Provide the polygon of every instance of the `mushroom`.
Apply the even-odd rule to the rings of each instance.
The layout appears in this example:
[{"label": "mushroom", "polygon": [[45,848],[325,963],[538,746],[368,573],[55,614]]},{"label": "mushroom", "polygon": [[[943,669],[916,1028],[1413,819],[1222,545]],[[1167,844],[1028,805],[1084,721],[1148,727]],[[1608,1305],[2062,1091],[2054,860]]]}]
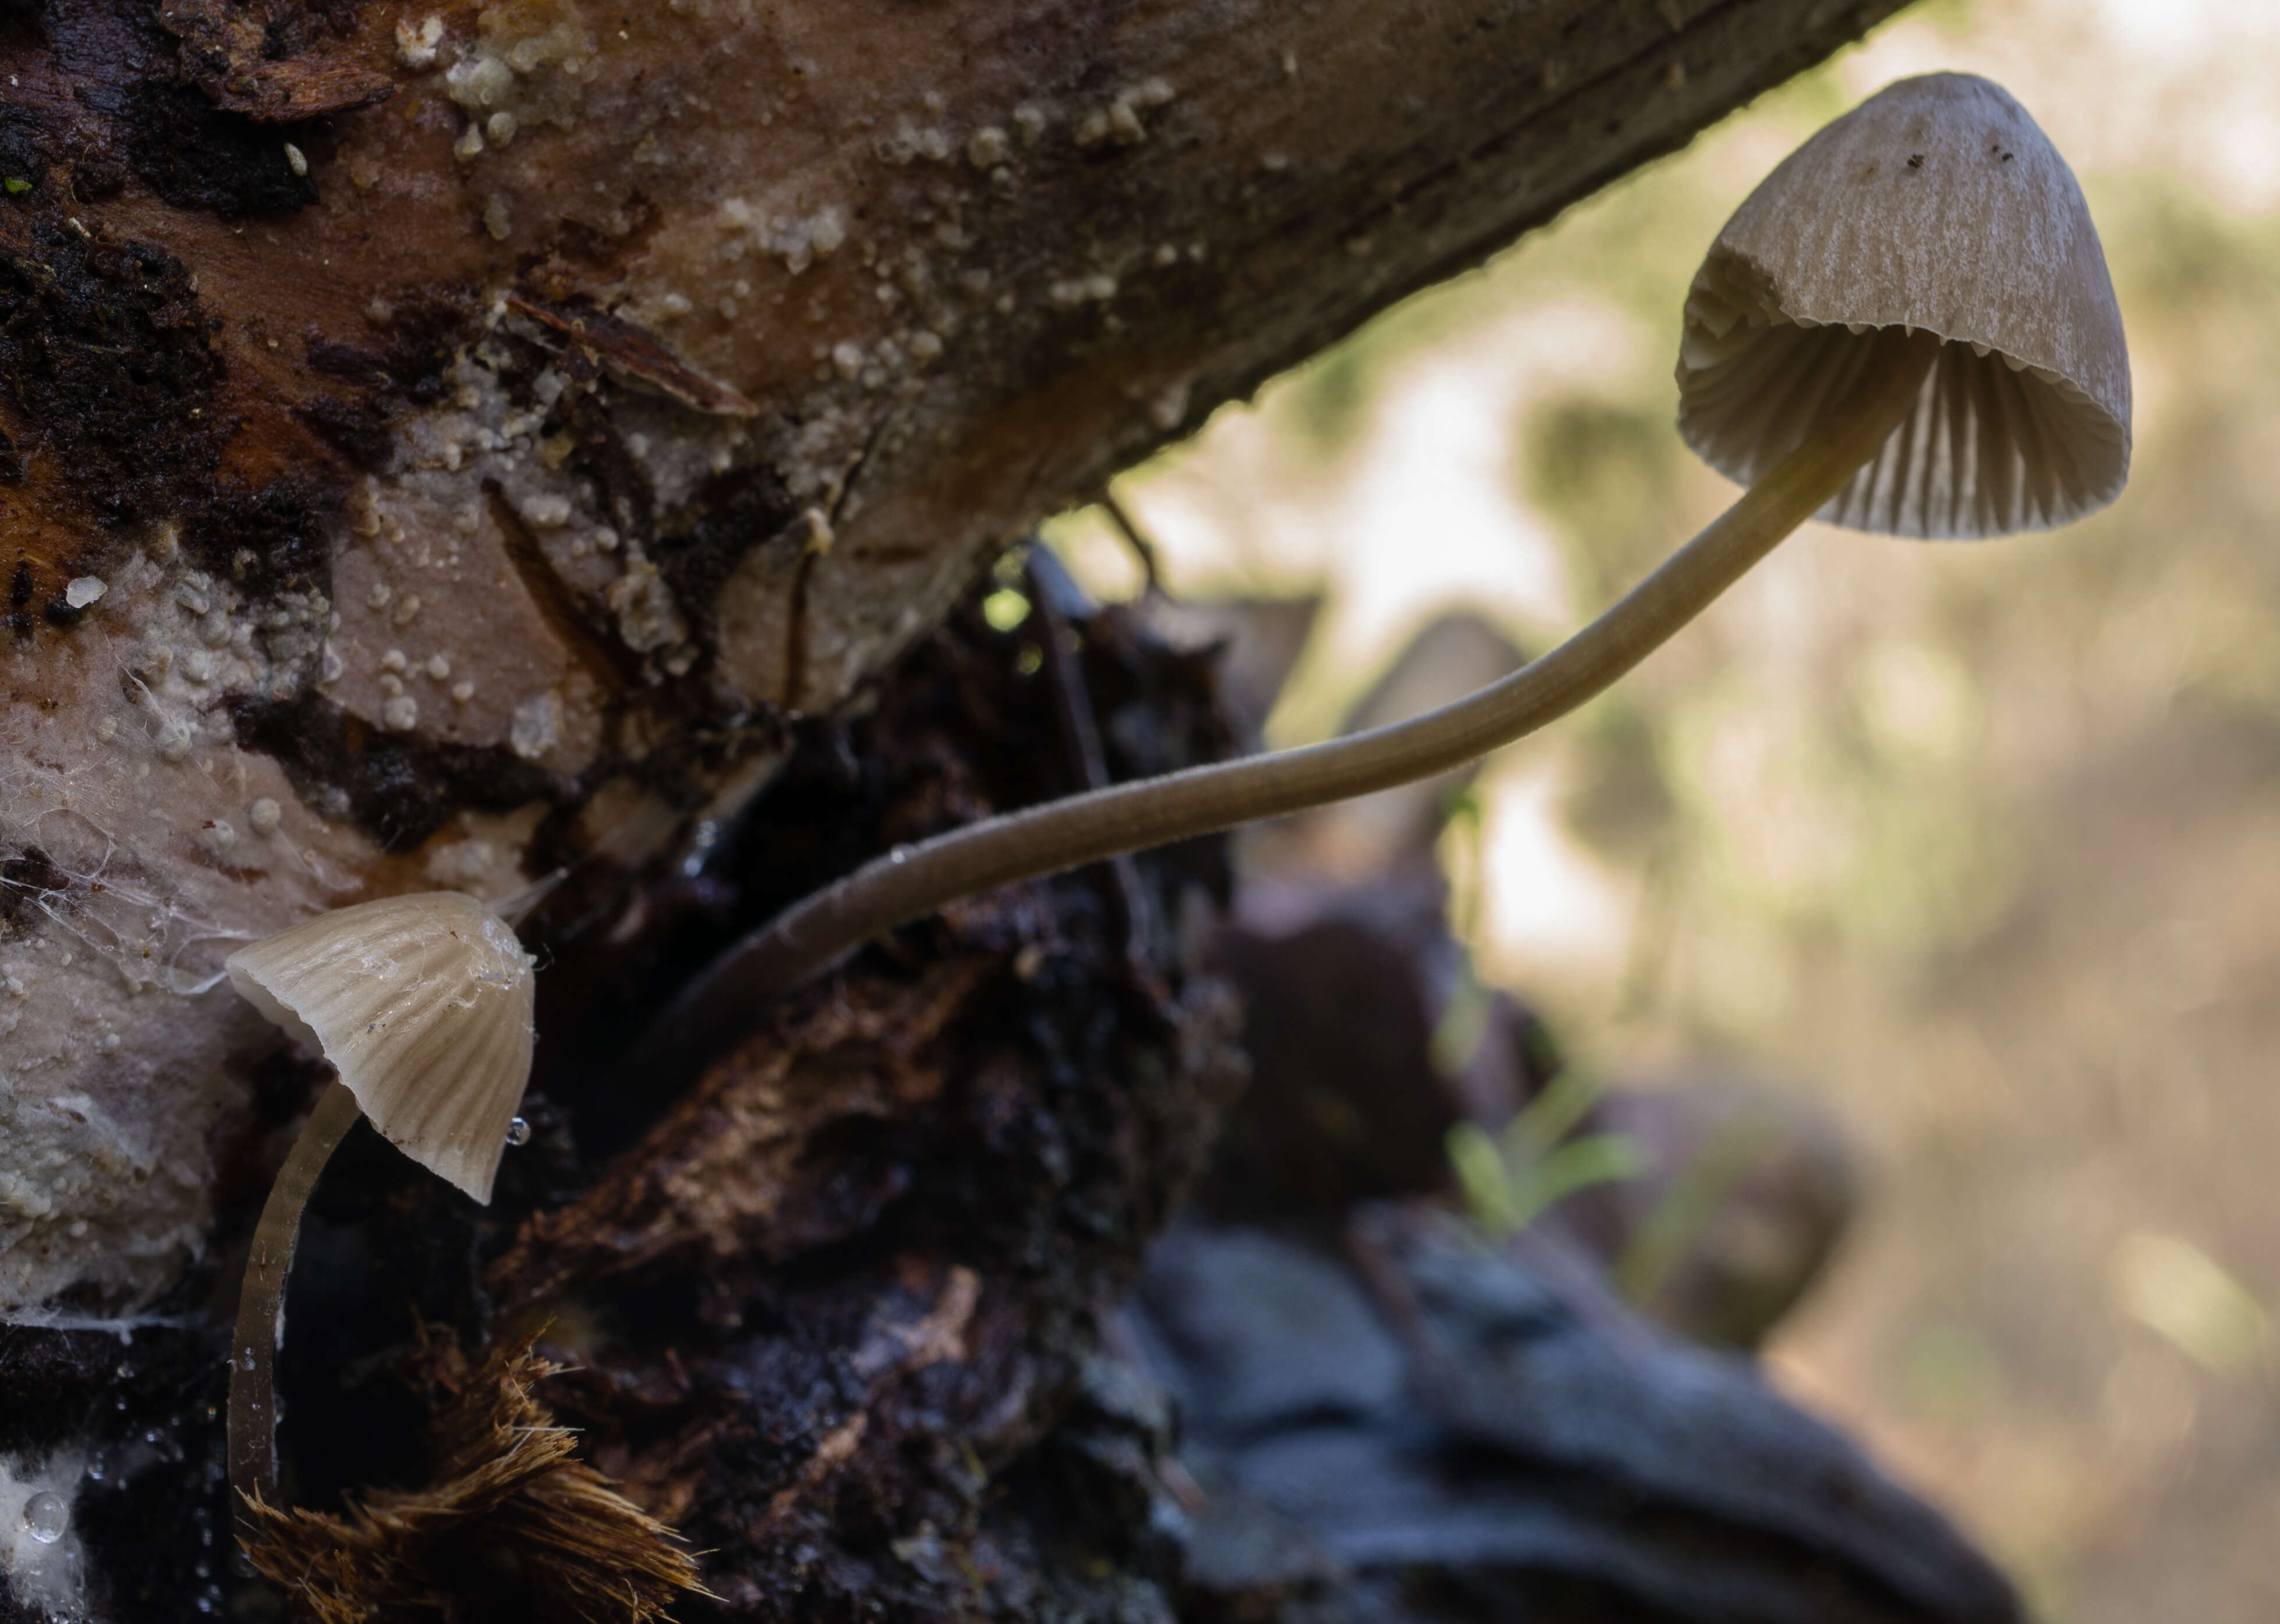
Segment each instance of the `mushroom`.
[{"label": "mushroom", "polygon": [[1748,487],[1733,505],[1596,620],[1513,675],[1424,716],[1313,746],[1173,773],[997,816],[887,854],[791,907],[714,960],[654,1026],[635,1062],[651,1073],[697,1062],[734,1035],[751,1006],[877,935],[974,892],[1436,775],[1525,735],[1592,698],[1670,637],[1808,518],[1903,536],[1974,536],[2062,524],[2113,501],[2129,472],[2130,388],[2122,323],[2097,235],[2073,173],[2025,111],[1999,86],[1969,74],[1938,73],[1899,81],[1816,134],[1753,191],[1718,235],[1688,295],[1679,372],[1681,433],[1699,455]]},{"label": "mushroom", "polygon": [[397,897],[327,912],[232,954],[226,966],[235,988],[276,1025],[332,1063],[337,1072],[282,1165],[255,1230],[233,1338],[227,1430],[231,1483],[243,1495],[273,1502],[277,1488],[273,1358],[281,1334],[283,1297],[304,1207],[329,1157],[360,1115],[411,1158],[486,1205],[530,1070],[533,1044],[533,962],[505,920],[469,896],[443,892]]},{"label": "mushroom", "polygon": [[1905,421],[1817,516],[1852,528],[1915,537],[1968,538],[2057,527],[2113,502],[2129,474],[2131,390],[2124,335],[2099,239],[2071,170],[2023,109],[2001,87],[1971,74],[1941,73],[1900,81],[1820,132],[1757,187],[1719,234],[1688,295],[1679,371],[1681,435],[1711,466],[1745,485],[1759,481],[1799,444],[1861,367],[1880,335],[1922,331],[1943,340]]}]

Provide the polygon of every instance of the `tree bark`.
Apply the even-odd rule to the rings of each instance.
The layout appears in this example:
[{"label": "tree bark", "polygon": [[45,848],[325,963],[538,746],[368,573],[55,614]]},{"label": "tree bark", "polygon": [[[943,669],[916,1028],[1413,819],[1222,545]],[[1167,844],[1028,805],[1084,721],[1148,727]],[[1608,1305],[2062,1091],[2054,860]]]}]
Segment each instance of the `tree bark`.
[{"label": "tree bark", "polygon": [[782,759],[787,717],[837,708],[928,627],[1009,537],[1397,298],[1463,267],[1894,10],[1784,0],[1317,0],[1303,4],[973,0],[932,6],[456,4],[406,10],[335,0],[48,0],[1,13],[0,505],[12,543],[0,783],[0,1174],[37,1191],[0,1214],[0,1306],[104,1317],[150,1301],[204,1245],[218,1179],[245,1146],[247,1066],[269,1040],[215,985],[226,951],[323,906],[422,885],[500,898],[559,867],[593,918],[697,852]]},{"label": "tree bark", "polygon": [[[1898,9],[1791,0],[949,0],[929,6],[691,0],[608,9],[591,0],[395,7],[343,0],[38,0],[0,9],[0,511],[9,543],[0,754],[0,1300],[15,1371],[43,1405],[95,1403],[196,1367],[219,1224],[256,1205],[309,1078],[219,983],[225,954],[324,906],[440,885],[507,904],[542,876],[555,882],[533,933],[568,958],[701,901],[707,856],[809,735],[798,718],[842,712],[936,627],[1010,539],[1397,299],[1465,267]],[[101,1329],[123,1332],[173,1289],[153,1332],[188,1338],[110,1374]],[[23,1400],[0,1435],[61,1460],[82,1443]],[[662,1101],[616,1107],[587,1102],[604,1151],[628,1143]],[[1127,1266],[1153,1211],[1126,1225],[1087,1281]]]}]

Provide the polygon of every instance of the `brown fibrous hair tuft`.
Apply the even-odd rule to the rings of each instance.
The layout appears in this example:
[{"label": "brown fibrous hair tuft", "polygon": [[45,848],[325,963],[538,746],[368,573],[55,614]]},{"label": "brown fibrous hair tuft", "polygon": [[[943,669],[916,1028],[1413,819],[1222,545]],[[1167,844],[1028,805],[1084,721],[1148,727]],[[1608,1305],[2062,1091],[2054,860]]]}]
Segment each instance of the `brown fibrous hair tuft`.
[{"label": "brown fibrous hair tuft", "polygon": [[507,1615],[582,1624],[651,1624],[679,1595],[703,1595],[695,1562],[669,1527],[647,1514],[577,1456],[574,1437],[537,1396],[538,1385],[560,1369],[535,1353],[537,1331],[496,1345],[476,1361],[449,1343],[429,1348],[426,1365],[441,1402],[430,1435],[435,1466],[428,1486],[411,1491],[374,1491],[354,1499],[343,1516],[277,1508],[250,1496],[240,1500],[242,1541],[255,1567],[285,1590],[293,1607],[323,1624],[432,1624],[440,1620],[487,1616],[486,1597],[498,1599]]}]

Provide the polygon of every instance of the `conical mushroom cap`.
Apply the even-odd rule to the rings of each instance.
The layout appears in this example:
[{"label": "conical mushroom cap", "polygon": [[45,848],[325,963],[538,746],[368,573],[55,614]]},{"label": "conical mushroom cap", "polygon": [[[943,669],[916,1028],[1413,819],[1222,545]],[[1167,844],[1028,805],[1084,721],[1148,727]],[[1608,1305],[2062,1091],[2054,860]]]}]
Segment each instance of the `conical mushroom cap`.
[{"label": "conical mushroom cap", "polygon": [[1689,292],[1679,371],[1681,434],[1709,464],[1750,484],[1792,451],[1864,362],[1860,336],[1880,327],[1924,329],[1945,340],[1914,412],[1820,518],[1857,528],[1922,537],[1972,537],[2060,525],[2112,502],[2126,482],[2130,450],[2130,382],[2122,323],[2099,240],[2074,174],[2024,110],[2000,87],[1969,74],[1940,73],[1899,81],[1815,135],[1761,183],[1723,227]]},{"label": "conical mushroom cap", "polygon": [[528,1081],[533,1054],[534,964],[505,922],[470,897],[444,892],[397,897],[329,912],[232,954],[226,966],[237,990],[279,1026],[325,1055],[378,1131],[420,1164],[486,1205],[508,1132]]}]

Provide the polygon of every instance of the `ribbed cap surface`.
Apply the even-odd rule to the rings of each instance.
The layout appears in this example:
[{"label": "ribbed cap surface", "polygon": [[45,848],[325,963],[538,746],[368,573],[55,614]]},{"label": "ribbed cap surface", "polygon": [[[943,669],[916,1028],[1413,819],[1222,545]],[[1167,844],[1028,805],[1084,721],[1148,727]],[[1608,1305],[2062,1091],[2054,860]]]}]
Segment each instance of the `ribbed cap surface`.
[{"label": "ribbed cap surface", "polygon": [[2000,87],[1972,75],[1941,73],[1899,81],[1818,133],[1763,181],[1724,227],[1689,291],[1679,370],[1681,435],[1714,468],[1747,485],[1790,453],[1863,364],[1860,335],[1884,327],[1928,330],[1945,341],[1914,412],[1875,459],[1818,517],[1857,528],[1922,537],[1973,537],[2060,525],[2112,502],[2125,484],[2130,453],[2130,381],[2121,319],[2098,237],[2073,173],[2023,109]]},{"label": "ribbed cap surface", "polygon": [[377,1130],[420,1164],[487,1205],[509,1128],[528,1079],[533,1051],[534,987],[531,959],[507,925],[477,901],[457,892],[397,897],[330,912],[238,951],[226,964],[237,990],[287,1031],[323,1052]]}]

